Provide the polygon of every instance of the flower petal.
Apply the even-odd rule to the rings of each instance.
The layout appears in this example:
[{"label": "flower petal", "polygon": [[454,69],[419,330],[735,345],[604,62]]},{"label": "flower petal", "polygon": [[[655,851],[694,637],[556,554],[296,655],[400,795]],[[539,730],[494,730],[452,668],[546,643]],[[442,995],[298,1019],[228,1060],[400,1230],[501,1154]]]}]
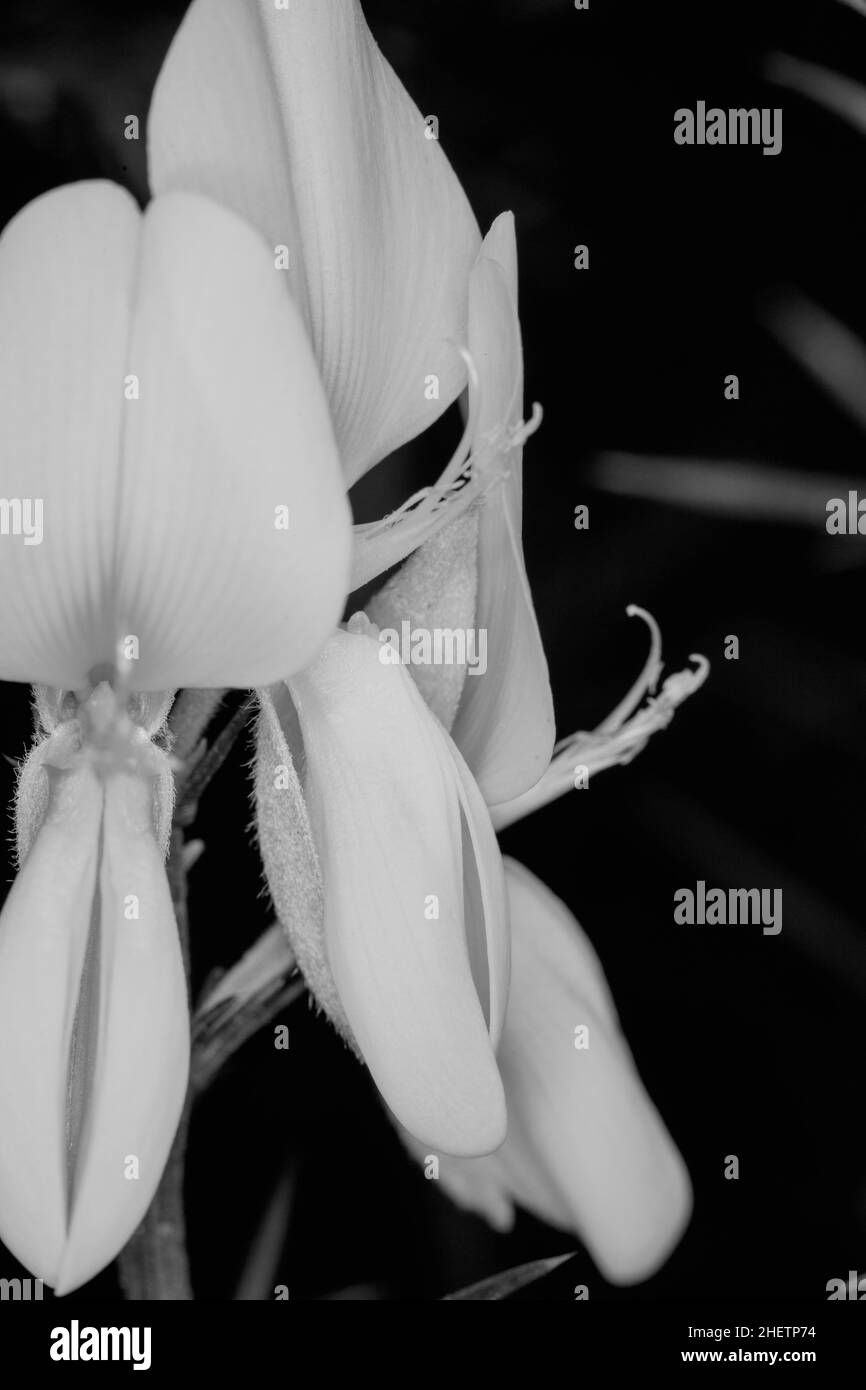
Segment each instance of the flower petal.
[{"label": "flower petal", "polygon": [[103,658],[103,641],[111,642],[108,564],[124,406],[125,358],[141,218],[133,197],[115,185],[98,183],[67,186],[36,199],[11,220],[0,238],[0,410],[3,420],[0,455],[3,496],[43,506],[43,536],[0,535],[0,674],[4,679],[37,681],[67,689],[84,686],[89,668]]},{"label": "flower petal", "polygon": [[502,214],[493,224],[471,275],[469,346],[482,386],[473,404],[473,452],[501,436],[500,448],[508,451],[507,475],[482,498],[478,542],[478,594],[475,625],[487,631],[488,661],[486,674],[466,681],[452,733],[490,805],[514,798],[534,784],[547,769],[555,737],[554,714],[547,665],[526,575],[521,544],[522,506],[521,445],[509,443],[508,432],[517,430],[521,418],[523,382],[522,353],[516,302],[517,290],[516,247],[512,214]]},{"label": "flower petal", "polygon": [[[120,565],[121,592],[129,608],[143,599],[149,621],[141,642],[150,654],[147,678],[139,675],[139,688],[261,683],[292,671],[312,657],[338,619],[345,599],[351,524],[324,397],[299,317],[258,240],[238,218],[195,196],[175,195],[153,203],[146,214],[139,284],[139,312],[135,320],[129,359],[139,365],[149,403],[127,426],[120,522],[126,543]],[[276,512],[286,506],[289,528],[278,529]]]},{"label": "flower petal", "polygon": [[[175,38],[157,82],[149,118],[148,147],[151,183],[155,192],[189,189],[209,194],[252,220],[272,246],[289,248],[288,281],[307,323],[327,391],[348,482],[353,482],[373,464],[430,425],[455,398],[466,380],[463,364],[449,339],[465,343],[467,278],[480,241],[475,220],[456,177],[424,120],[372,39],[357,0],[318,0],[278,10],[269,0],[194,0]],[[438,377],[438,399],[428,400],[424,390]]]},{"label": "flower petal", "polygon": [[59,1296],[89,1280],[118,1254],[145,1215],[162,1174],[184,1104],[189,1066],[189,1007],[178,933],[164,867],[152,829],[152,789],[144,779],[117,774],[107,780],[99,888],[100,919],[98,1033],[95,1068],[76,1171],[68,1239],[54,1289]]},{"label": "flower petal", "polygon": [[[659,1116],[643,1088],[618,1025],[608,987],[595,952],[566,907],[520,864],[505,860],[513,929],[513,988],[499,1056],[509,1111],[509,1134],[499,1152],[479,1159],[443,1159],[439,1172],[444,1187],[459,1204],[481,1213],[501,1231],[510,1228],[515,1201],[554,1226],[578,1232],[604,1274],[613,1283],[633,1283],[650,1276],[664,1261],[683,1232],[692,1206],[688,1174]],[[587,1025],[589,1048],[575,1047],[575,1027]],[[407,1140],[412,1152],[421,1157],[418,1144]]]},{"label": "flower petal", "polygon": [[5,495],[43,499],[45,531],[40,544],[26,545],[24,536],[0,535],[0,674],[68,689],[87,688],[91,671],[129,657],[126,677],[134,690],[162,690],[181,685],[249,685],[276,678],[309,659],[339,616],[348,573],[349,517],[324,398],[299,318],[259,238],[232,214],[201,198],[178,194],[152,204],[142,220],[129,194],[105,182],[64,187],[37,200],[16,217],[0,238],[0,404],[5,422],[0,461]]},{"label": "flower petal", "polygon": [[0,1236],[22,1263],[62,1294],[84,1283],[114,1258],[142,1219],[159,1181],[184,1100],[189,1058],[188,1005],[178,935],[161,855],[154,836],[152,779],[117,773],[102,781],[78,753],[68,725],[57,733],[39,763],[52,784],[46,813],[0,918]]},{"label": "flower petal", "polygon": [[492,919],[505,894],[495,883],[502,867],[481,798],[467,793],[445,733],[430,714],[403,667],[380,661],[381,644],[367,634],[339,631],[312,666],[289,682],[303,736],[307,767],[305,790],[324,880],[326,949],[337,990],[356,1041],[389,1107],[411,1132],[453,1154],[484,1153],[501,1143],[505,1129],[504,1101],[488,1028],[472,969],[464,924],[463,823],[470,827],[466,843],[472,845],[488,916],[488,990],[492,1015],[500,1012],[507,945],[506,922]]},{"label": "flower petal", "polygon": [[464,927],[474,976],[484,1009],[493,1046],[498,1047],[505,1021],[510,979],[510,941],[509,908],[501,857],[496,836],[482,795],[457,747],[443,735],[443,739],[454,763],[461,813],[464,908]]},{"label": "flower petal", "polygon": [[53,794],[46,817],[25,863],[11,887],[0,917],[0,1176],[0,1237],[15,1256],[36,1276],[53,1287],[65,1247],[67,1203],[64,1118],[69,1053],[77,996],[91,922],[103,797],[101,787],[88,772],[78,776],[54,773]]}]

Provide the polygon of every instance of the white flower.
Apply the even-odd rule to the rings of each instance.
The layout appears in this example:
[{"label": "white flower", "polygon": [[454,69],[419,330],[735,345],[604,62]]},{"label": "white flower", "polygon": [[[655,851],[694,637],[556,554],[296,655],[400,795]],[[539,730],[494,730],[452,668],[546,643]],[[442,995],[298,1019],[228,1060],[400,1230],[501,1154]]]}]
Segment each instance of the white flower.
[{"label": "white flower", "polygon": [[[38,683],[41,736],[21,774],[17,811],[22,866],[0,918],[0,1236],[26,1266],[62,1294],[86,1281],[116,1255],[140,1221],[156,1188],[184,1100],[189,1052],[186,983],[163,861],[172,797],[171,765],[157,736],[176,686],[251,686],[293,671],[311,659],[339,617],[349,565],[349,518],[328,410],[302,322],[275,282],[270,252],[237,216],[194,194],[168,195],[140,213],[131,196],[108,183],[82,183],[47,194],[22,210],[0,237],[0,473],[4,494],[43,501],[42,544],[25,547],[15,535],[0,536],[0,678]],[[277,509],[288,507],[290,531],[276,527]]]}]

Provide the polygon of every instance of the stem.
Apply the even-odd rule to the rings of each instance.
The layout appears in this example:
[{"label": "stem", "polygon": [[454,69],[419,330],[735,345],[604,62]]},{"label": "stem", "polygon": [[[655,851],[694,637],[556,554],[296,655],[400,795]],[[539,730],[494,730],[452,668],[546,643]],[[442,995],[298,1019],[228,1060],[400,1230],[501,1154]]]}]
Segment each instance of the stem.
[{"label": "stem", "polygon": [[227,758],[239,736],[243,732],[256,705],[256,696],[250,696],[238,709],[210,746],[192,764],[188,771],[179,778],[178,793],[178,807],[194,807],[208,784]]},{"label": "stem", "polygon": [[196,748],[207,726],[227,692],[223,689],[201,689],[189,688],[182,691],[172,708],[169,720],[174,739],[172,749],[177,759],[186,760]]},{"label": "stem", "polygon": [[[137,1301],[189,1300],[193,1298],[186,1247],[186,1233],[183,1198],[186,1147],[189,1124],[192,1090],[188,1089],[181,1118],[161,1180],[150,1206],[141,1224],[119,1256],[119,1275],[126,1299]],[[189,934],[186,871],[184,867],[184,828],[176,824],[172,831],[167,873],[179,934],[186,975],[189,982]]]},{"label": "stem", "polygon": [[277,982],[246,1002],[241,1009],[215,1027],[210,1036],[204,1028],[194,1029],[192,1066],[190,1083],[191,1093],[196,1096],[206,1089],[225,1064],[248,1039],[276,1017],[306,991],[306,982],[302,979],[283,985]]}]

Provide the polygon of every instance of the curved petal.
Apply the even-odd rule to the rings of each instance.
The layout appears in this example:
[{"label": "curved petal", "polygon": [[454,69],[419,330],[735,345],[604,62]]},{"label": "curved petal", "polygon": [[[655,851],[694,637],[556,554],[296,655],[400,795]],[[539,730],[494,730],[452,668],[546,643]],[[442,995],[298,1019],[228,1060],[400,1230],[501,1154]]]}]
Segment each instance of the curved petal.
[{"label": "curved petal", "polygon": [[478,592],[475,625],[487,631],[487,673],[465,683],[452,733],[490,805],[514,798],[536,783],[548,766],[556,734],[548,671],[524,565],[521,540],[522,510],[522,448],[512,440],[521,420],[523,381],[522,354],[516,303],[517,289],[516,247],[512,214],[502,214],[492,225],[470,279],[469,351],[475,361],[481,386],[471,406],[474,453],[492,445],[507,453],[507,475],[481,499],[478,544]]},{"label": "curved petal", "polygon": [[[300,319],[258,238],[235,216],[198,197],[177,194],[151,204],[146,214],[129,361],[142,377],[142,399],[127,419],[118,525],[125,542],[118,560],[119,604],[145,614],[138,688],[263,684],[306,664],[338,621],[345,600],[350,542],[350,517],[324,396]],[[277,526],[279,507],[287,507],[288,529]]]},{"label": "curved petal", "polygon": [[[80,757],[64,771],[53,764],[43,759],[52,787],[46,815],[0,917],[0,1235],[20,1261],[61,1295],[85,1282],[114,1258],[141,1220],[157,1187],[179,1117],[186,1089],[189,1049],[186,984],[168,886],[153,827],[153,786],[150,778],[118,773],[102,781]],[[51,742],[70,761],[67,729]]]},{"label": "curved petal", "polygon": [[249,685],[274,679],[309,659],[338,618],[345,592],[350,538],[348,512],[326,405],[302,325],[259,237],[231,213],[192,195],[174,195],[151,205],[142,219],[129,195],[108,183],[87,183],[65,187],[35,201],[16,217],[0,239],[0,473],[7,498],[40,499],[44,531],[37,545],[13,534],[0,536],[0,675],[70,689],[87,688],[92,670],[129,658],[125,674],[133,690],[159,690],[182,685]]},{"label": "curved petal", "polygon": [[[156,85],[149,118],[147,150],[153,191],[189,189],[209,194],[252,220],[273,247],[285,246],[289,253],[288,280],[308,326],[330,403],[348,482],[352,483],[381,458],[429,426],[456,397],[465,382],[465,369],[451,341],[465,343],[467,278],[481,239],[474,218],[454,173],[419,112],[372,39],[357,0],[317,0],[277,10],[272,0],[194,0],[173,42]],[[427,399],[429,378],[438,377],[438,399]]]},{"label": "curved petal", "polygon": [[31,1272],[53,1287],[66,1243],[67,1190],[64,1158],[66,1143],[64,1116],[69,1052],[77,997],[91,921],[103,800],[101,787],[91,775],[54,774],[53,794],[47,816],[0,912],[0,1178],[0,1238]]},{"label": "curved petal", "polygon": [[0,674],[4,679],[39,682],[67,689],[85,686],[88,669],[103,658],[103,643],[110,630],[110,584],[111,522],[116,502],[124,397],[125,360],[141,219],[133,197],[113,184],[97,183],[70,186],[39,197],[11,220],[0,238],[0,473],[4,497],[42,505],[42,537],[0,535]]},{"label": "curved petal", "polygon": [[117,774],[107,780],[99,884],[100,932],[97,1043],[94,1068],[77,1163],[67,1243],[56,1279],[55,1292],[63,1295],[90,1279],[117,1255],[145,1215],[162,1174],[184,1103],[189,1065],[189,1012],[185,974],[167,879],[152,827],[152,788],[142,778]]},{"label": "curved petal", "polygon": [[[368,634],[339,631],[313,665],[289,683],[303,735],[307,767],[305,791],[324,881],[324,926],[327,955],[342,1006],[369,1069],[393,1113],[411,1132],[451,1153],[484,1153],[501,1143],[505,1129],[504,1099],[479,989],[489,995],[491,1013],[499,1013],[507,971],[507,926],[493,916],[504,904],[501,863],[481,797],[467,794],[446,735],[430,714],[403,667],[381,661],[382,646]],[[476,859],[480,898],[488,911],[488,972],[476,985],[466,936],[463,871],[463,822]]]},{"label": "curved petal", "polygon": [[[478,1159],[443,1159],[439,1171],[444,1188],[459,1204],[483,1214],[498,1230],[510,1228],[515,1201],[555,1227],[577,1231],[610,1282],[627,1284],[649,1277],[666,1259],[686,1225],[691,1209],[690,1183],[684,1165],[639,1078],[617,1022],[607,983],[592,947],[567,909],[543,884],[518,863],[505,860],[513,929],[513,972],[511,996],[499,1057],[509,1112],[509,1135],[498,1153]],[[588,1026],[588,1048],[575,1048],[575,1027]],[[420,1157],[419,1146],[409,1139],[408,1148]]]},{"label": "curved petal", "polygon": [[480,791],[456,746],[443,732],[442,741],[453,762],[461,817],[464,906],[464,927],[474,976],[484,1010],[493,1047],[499,1046],[506,1015],[510,978],[510,942],[509,907],[500,851],[491,820]]}]

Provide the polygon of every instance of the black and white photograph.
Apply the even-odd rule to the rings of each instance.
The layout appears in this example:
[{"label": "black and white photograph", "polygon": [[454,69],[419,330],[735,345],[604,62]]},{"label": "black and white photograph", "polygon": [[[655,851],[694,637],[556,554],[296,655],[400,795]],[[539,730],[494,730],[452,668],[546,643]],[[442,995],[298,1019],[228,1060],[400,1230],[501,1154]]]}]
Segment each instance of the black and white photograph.
[{"label": "black and white photograph", "polygon": [[0,795],[6,808],[0,916],[0,1324],[27,1370],[90,1374],[89,1361],[166,1375],[201,1317],[182,1303],[289,1305],[218,1314],[225,1343],[302,1337],[311,1301],[569,1303],[556,1329],[608,1370],[731,1361],[840,1367],[859,1315],[828,1305],[866,1301],[866,1140],[862,1116],[866,726],[866,1],[854,0],[178,0],[4,0],[0,32]]}]

